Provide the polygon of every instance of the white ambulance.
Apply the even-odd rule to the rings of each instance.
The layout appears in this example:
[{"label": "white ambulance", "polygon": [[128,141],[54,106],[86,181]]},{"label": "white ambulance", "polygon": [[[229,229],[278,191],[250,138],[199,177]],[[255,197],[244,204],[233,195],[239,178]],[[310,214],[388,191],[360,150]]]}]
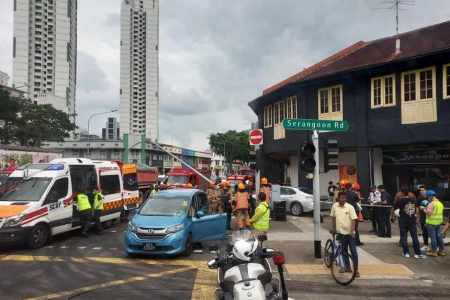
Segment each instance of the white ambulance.
[{"label": "white ambulance", "polygon": [[14,171],[5,183],[0,186],[0,243],[24,243],[30,248],[41,248],[54,235],[75,229],[80,228],[80,221],[74,197],[80,192],[88,195],[89,199],[93,202],[92,188],[96,186],[101,190],[104,197],[104,209],[101,216],[101,220],[105,228],[110,227],[115,219],[119,217],[125,203],[122,176],[120,168],[116,163],[110,162],[93,161],[82,158],[64,158],[53,160],[49,163],[31,164],[25,165]]}]

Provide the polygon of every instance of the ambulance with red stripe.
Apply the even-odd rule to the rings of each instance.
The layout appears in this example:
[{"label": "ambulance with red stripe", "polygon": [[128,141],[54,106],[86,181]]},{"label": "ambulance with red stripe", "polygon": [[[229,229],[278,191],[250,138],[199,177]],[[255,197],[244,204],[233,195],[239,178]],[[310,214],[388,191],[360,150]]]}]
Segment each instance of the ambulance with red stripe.
[{"label": "ambulance with red stripe", "polygon": [[97,186],[101,190],[104,197],[104,209],[100,218],[105,228],[112,226],[113,221],[119,217],[125,203],[122,174],[118,164],[110,162],[98,162],[82,158],[63,158],[53,160],[49,163],[27,164],[14,171],[10,176],[0,187],[0,243],[24,243],[30,248],[39,248],[44,246],[54,235],[80,228],[80,221],[74,198],[80,191],[87,195],[93,203],[92,187]]}]

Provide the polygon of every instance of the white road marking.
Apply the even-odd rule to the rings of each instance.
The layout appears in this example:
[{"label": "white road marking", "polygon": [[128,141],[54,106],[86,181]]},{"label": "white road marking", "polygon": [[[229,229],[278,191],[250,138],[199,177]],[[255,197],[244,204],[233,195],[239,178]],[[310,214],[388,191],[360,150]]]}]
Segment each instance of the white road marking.
[{"label": "white road marking", "polygon": [[79,246],[81,247],[77,247],[77,249],[85,249],[87,247],[83,246]]},{"label": "white road marking", "polygon": [[62,246],[59,248],[64,249],[71,248],[68,246]]},{"label": "white road marking", "polygon": [[118,231],[114,230],[110,232],[115,233]]},{"label": "white road marking", "polygon": [[44,248],[53,248],[55,246],[47,246]]},{"label": "white road marking", "polygon": [[93,250],[98,250],[102,249],[102,247],[94,247]]},{"label": "white road marking", "polygon": [[109,250],[117,250],[117,248],[109,248]]}]

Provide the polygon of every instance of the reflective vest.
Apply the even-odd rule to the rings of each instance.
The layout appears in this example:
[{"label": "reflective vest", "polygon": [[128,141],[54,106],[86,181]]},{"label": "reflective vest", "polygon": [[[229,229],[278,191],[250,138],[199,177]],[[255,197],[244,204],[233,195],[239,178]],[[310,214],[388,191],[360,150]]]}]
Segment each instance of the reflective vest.
[{"label": "reflective vest", "polygon": [[260,188],[260,192],[262,192],[266,194],[266,202],[268,203],[270,202],[271,192],[269,187],[267,186]]},{"label": "reflective vest", "polygon": [[264,213],[259,220],[254,223],[253,222],[253,227],[258,230],[267,230],[269,229],[269,225],[270,211],[266,202],[261,202],[261,204],[257,207],[257,211],[259,209],[263,211]]},{"label": "reflective vest", "polygon": [[77,197],[78,211],[83,211],[89,209],[91,209],[91,205],[90,205],[88,196],[80,193]]},{"label": "reflective vest", "polygon": [[236,205],[235,209],[248,209],[248,193],[246,192],[238,192],[235,197],[236,197]]},{"label": "reflective vest", "polygon": [[209,190],[208,188],[206,194],[210,201],[215,202],[217,201],[217,196],[216,192],[213,188],[209,188]]},{"label": "reflective vest", "polygon": [[99,210],[103,210],[103,201],[99,206],[100,201],[103,199],[103,195],[99,192],[94,196],[94,209]]},{"label": "reflective vest", "polygon": [[443,222],[443,204],[438,200],[436,200],[432,202],[433,206],[433,211],[431,215],[428,215],[427,214],[425,223],[429,225],[438,226]]},{"label": "reflective vest", "polygon": [[157,190],[153,189],[150,194],[152,196],[157,192],[155,191]]}]

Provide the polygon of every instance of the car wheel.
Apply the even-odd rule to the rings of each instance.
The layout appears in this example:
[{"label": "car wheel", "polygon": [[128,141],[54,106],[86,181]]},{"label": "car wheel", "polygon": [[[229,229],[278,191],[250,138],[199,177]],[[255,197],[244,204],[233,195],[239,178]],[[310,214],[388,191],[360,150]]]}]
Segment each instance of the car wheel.
[{"label": "car wheel", "polygon": [[183,254],[183,256],[188,257],[192,254],[193,250],[194,242],[193,243],[193,238],[191,233],[190,232],[186,240],[185,246],[185,250]]},{"label": "car wheel", "polygon": [[49,237],[49,229],[45,226],[41,224],[36,224],[32,229],[29,235],[27,240],[26,245],[28,248],[35,249],[43,247],[46,243]]},{"label": "car wheel", "polygon": [[113,226],[114,220],[113,218],[113,220],[109,220],[104,222],[102,222],[102,227],[105,229],[111,228]]},{"label": "car wheel", "polygon": [[296,216],[300,216],[303,215],[304,211],[303,213],[303,208],[301,204],[297,202],[294,202],[291,206],[290,212],[291,210],[292,215]]}]

